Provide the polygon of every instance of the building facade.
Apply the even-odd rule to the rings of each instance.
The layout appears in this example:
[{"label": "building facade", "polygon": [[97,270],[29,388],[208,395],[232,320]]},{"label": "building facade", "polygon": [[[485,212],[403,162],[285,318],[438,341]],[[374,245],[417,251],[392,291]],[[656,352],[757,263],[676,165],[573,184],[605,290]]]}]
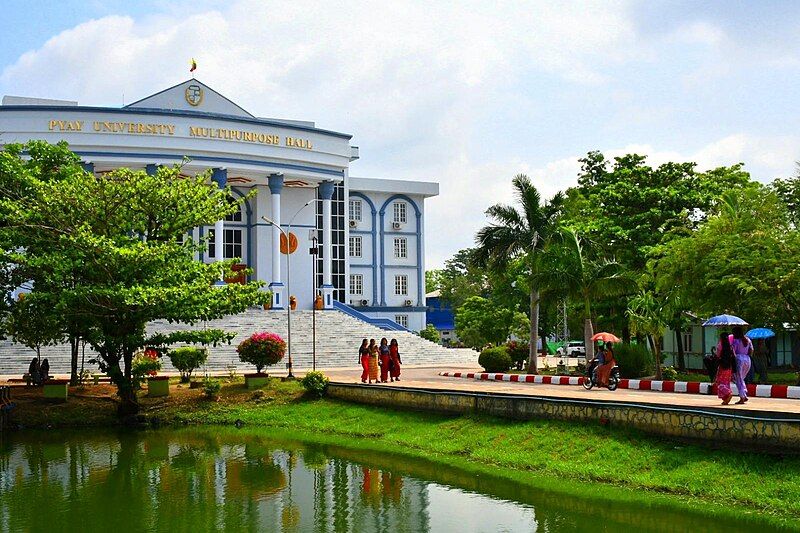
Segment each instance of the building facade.
[{"label": "building facade", "polygon": [[257,117],[197,80],[191,79],[120,108],[85,106],[71,101],[5,96],[0,107],[0,146],[36,139],[52,142],[65,141],[82,160],[87,171],[103,174],[124,167],[156,172],[159,166],[181,164],[181,172],[189,176],[209,171],[211,180],[219,187],[231,186],[232,195],[242,198],[255,190],[255,195],[244,201],[240,212],[193,231],[193,238],[208,244],[197,259],[207,262],[235,258],[252,271],[248,278],[264,281],[273,293],[273,308],[285,309],[293,295],[299,309],[310,309],[320,296],[326,309],[350,304],[369,317],[390,319],[411,330],[425,328],[424,273],[424,200],[438,194],[437,183],[351,177],[350,165],[360,157],[351,135],[319,128],[312,122]]}]

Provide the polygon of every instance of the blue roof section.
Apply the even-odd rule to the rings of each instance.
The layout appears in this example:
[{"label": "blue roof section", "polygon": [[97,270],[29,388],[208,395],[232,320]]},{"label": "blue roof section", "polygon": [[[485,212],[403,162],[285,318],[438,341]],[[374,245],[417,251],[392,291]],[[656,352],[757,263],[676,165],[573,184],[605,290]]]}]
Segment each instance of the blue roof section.
[{"label": "blue roof section", "polygon": [[129,107],[117,108],[90,106],[28,105],[0,105],[0,111],[35,111],[68,112],[120,113],[166,116],[193,117],[211,119],[219,119],[228,121],[297,130],[322,134],[349,140],[352,139],[352,135],[333,131],[272,120],[198,111],[180,110],[171,110],[148,108],[133,108]]},{"label": "blue roof section", "polygon": [[426,297],[426,304],[427,308],[426,313],[426,323],[431,324],[438,330],[455,330],[454,318],[454,314],[450,306],[441,302],[439,297]]}]

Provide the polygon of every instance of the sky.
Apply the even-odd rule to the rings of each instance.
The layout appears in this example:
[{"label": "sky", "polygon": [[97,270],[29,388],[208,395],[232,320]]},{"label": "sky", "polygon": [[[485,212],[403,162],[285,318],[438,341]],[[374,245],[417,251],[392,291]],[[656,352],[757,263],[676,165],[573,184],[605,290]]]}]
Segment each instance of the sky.
[{"label": "sky", "polygon": [[742,162],[759,182],[793,175],[800,155],[800,38],[800,4],[793,2],[688,1],[514,2],[494,1],[348,2],[241,0],[40,1],[1,0],[4,15],[0,19],[0,94],[79,100],[80,104],[120,106],[185,80],[192,56],[198,61],[197,78],[256,115],[315,121],[319,127],[353,134],[362,158],[351,165],[352,176],[437,181],[441,195],[426,202],[426,267],[437,268],[457,250],[474,245],[474,232],[487,222],[483,212],[490,204],[513,201],[510,180],[517,173],[527,173],[546,198],[576,183],[580,157],[595,149],[612,156],[633,152],[648,155],[650,162],[695,161],[701,170]]}]

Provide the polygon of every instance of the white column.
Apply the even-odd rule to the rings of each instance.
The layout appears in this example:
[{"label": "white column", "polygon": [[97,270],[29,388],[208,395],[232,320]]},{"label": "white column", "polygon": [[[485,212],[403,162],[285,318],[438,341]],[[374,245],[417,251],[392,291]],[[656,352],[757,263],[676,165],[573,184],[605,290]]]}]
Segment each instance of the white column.
[{"label": "white column", "polygon": [[272,280],[269,286],[272,293],[272,305],[273,309],[284,309],[286,305],[284,301],[284,285],[281,280],[281,253],[280,249],[281,235],[280,227],[281,221],[281,193],[283,186],[284,179],[282,174],[273,174],[269,176],[269,186],[271,194],[271,219],[273,223],[272,228],[272,253],[271,257],[272,267]]},{"label": "white column", "polygon": [[334,183],[330,181],[326,181],[319,184],[319,189],[323,205],[323,284],[322,289],[324,309],[333,309],[333,294],[334,288],[332,284],[332,206],[331,200],[334,190]]},{"label": "white column", "polygon": [[[224,220],[222,219],[215,222],[215,227],[214,231],[215,239],[215,261],[219,262],[224,260]],[[227,169],[223,168],[214,168],[212,171],[212,181],[216,182],[220,189],[225,188],[227,184]],[[224,280],[220,279],[216,284],[225,284]]]}]

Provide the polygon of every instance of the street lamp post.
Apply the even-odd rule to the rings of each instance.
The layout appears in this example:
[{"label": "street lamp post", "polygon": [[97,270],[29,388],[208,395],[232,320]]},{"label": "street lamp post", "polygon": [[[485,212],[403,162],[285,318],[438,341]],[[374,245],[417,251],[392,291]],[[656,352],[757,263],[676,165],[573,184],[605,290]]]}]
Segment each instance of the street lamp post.
[{"label": "street lamp post", "polygon": [[[291,253],[290,238],[292,224],[297,215],[306,207],[315,202],[320,201],[319,199],[312,199],[299,208],[290,219],[286,231],[282,228],[271,219],[265,216],[260,217],[267,223],[277,228],[286,239],[287,246],[286,255],[286,288],[288,297],[287,304],[287,346],[288,360],[287,367],[288,371],[287,378],[294,379],[291,346],[291,309],[290,260]],[[278,250],[280,254],[280,246]]]},{"label": "street lamp post", "polygon": [[316,230],[310,230],[310,239],[312,243],[312,246],[309,251],[312,259],[312,370],[316,370],[316,299],[317,295],[316,286],[316,272],[318,249],[318,239],[316,234]]}]

